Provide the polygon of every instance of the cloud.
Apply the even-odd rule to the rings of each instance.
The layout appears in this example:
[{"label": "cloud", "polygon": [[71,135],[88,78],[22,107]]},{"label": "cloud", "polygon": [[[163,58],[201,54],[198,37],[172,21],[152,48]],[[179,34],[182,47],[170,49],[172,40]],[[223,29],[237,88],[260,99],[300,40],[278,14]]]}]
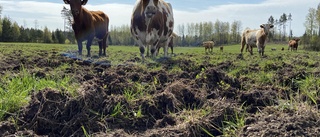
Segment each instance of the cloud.
[{"label": "cloud", "polygon": [[[275,19],[279,19],[283,12],[287,14],[291,13],[293,19],[291,25],[294,35],[299,36],[303,34],[305,29],[303,24],[309,8],[316,8],[317,2],[313,0],[265,0],[264,2],[253,4],[229,3],[221,5],[217,5],[207,6],[207,8],[200,9],[194,8],[190,10],[191,7],[186,7],[185,10],[180,8],[176,10],[173,4],[175,21],[175,26],[181,24],[185,24],[193,22],[207,22],[209,21],[214,22],[218,20],[231,23],[236,20],[242,22],[242,28],[258,28],[260,24],[267,22],[268,18],[272,15]],[[63,6],[70,7],[62,2],[58,3],[12,0],[0,0],[0,2],[3,7],[2,16],[9,16],[13,21],[17,21],[19,25],[24,25],[25,21],[28,27],[34,27],[34,21],[37,20],[40,27],[46,26],[51,30],[55,30],[56,28],[63,29],[63,20],[61,16],[61,11]],[[88,3],[85,7],[90,10],[101,10],[108,14],[110,21],[110,25],[119,26],[130,23],[131,15],[133,7],[133,4],[123,4],[119,3],[92,5]],[[289,30],[289,25],[286,29]]]}]

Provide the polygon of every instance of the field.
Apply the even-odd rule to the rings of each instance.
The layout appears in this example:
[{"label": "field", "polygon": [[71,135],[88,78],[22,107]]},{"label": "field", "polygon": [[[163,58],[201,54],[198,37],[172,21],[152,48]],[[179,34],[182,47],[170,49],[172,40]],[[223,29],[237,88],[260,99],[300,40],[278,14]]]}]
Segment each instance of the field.
[{"label": "field", "polygon": [[[260,57],[255,48],[252,56],[247,52],[240,56],[240,45],[225,46],[222,53],[215,47],[212,54],[206,54],[203,47],[178,47],[174,49],[175,54],[168,58],[163,58],[162,53],[155,59],[148,58],[143,64],[140,56],[138,47],[122,46],[110,46],[107,50],[108,57],[98,58],[97,46],[93,46],[93,58],[75,56],[76,50],[76,45],[25,44],[21,43],[0,43],[0,136],[111,136],[151,136],[155,137],[162,136],[262,136],[320,136],[319,94],[320,88],[320,53],[303,51],[300,46],[297,52],[288,51],[286,45],[267,45],[266,57]],[[277,51],[270,51],[275,47]],[[284,51],[279,50],[284,47]]]}]

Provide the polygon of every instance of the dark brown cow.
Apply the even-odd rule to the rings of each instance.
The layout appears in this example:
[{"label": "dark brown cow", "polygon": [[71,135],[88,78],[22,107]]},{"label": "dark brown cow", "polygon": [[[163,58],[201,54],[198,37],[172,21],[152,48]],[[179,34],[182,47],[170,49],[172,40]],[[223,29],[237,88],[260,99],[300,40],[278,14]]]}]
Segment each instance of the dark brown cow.
[{"label": "dark brown cow", "polygon": [[220,46],[220,51],[223,52],[224,47],[222,46]]},{"label": "dark brown cow", "polygon": [[290,40],[288,44],[288,50],[292,49],[290,50],[293,51],[293,50],[297,51],[298,47],[298,42],[301,40],[299,38],[295,38],[291,40]]},{"label": "dark brown cow", "polygon": [[[64,0],[65,4],[70,4],[71,9],[74,21],[72,25],[74,32],[76,40],[77,40],[78,46],[79,55],[82,55],[82,42],[86,40],[87,40],[86,49],[87,47],[87,56],[91,56],[90,52],[90,48],[93,40],[95,36],[98,40],[99,38],[98,44],[99,42],[99,56],[106,56],[106,49],[108,46],[107,42],[107,38],[109,34],[108,32],[109,20],[108,16],[101,11],[88,11],[85,7],[81,6],[86,4],[88,0]],[[103,49],[103,54],[102,52]]]},{"label": "dark brown cow", "polygon": [[164,56],[167,56],[167,52],[171,34],[172,34],[174,27],[173,11],[171,5],[162,0],[137,0],[135,6],[133,10],[131,21],[131,33],[134,39],[139,46],[142,59],[145,60],[145,48],[147,45],[147,50],[149,50],[149,46],[151,46],[151,53],[154,58],[157,52],[157,46],[162,43],[164,43],[164,52],[165,50]]}]

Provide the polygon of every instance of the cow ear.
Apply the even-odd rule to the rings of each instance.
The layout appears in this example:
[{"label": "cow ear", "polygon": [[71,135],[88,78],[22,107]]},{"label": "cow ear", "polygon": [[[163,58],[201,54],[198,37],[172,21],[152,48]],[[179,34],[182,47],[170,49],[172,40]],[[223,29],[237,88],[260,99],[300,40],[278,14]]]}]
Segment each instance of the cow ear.
[{"label": "cow ear", "polygon": [[264,28],[264,24],[262,24],[261,23],[260,28]]},{"label": "cow ear", "polygon": [[88,1],[89,0],[84,0],[80,3],[83,5],[87,5],[86,4]]},{"label": "cow ear", "polygon": [[69,4],[70,2],[70,0],[64,0],[65,4]]}]

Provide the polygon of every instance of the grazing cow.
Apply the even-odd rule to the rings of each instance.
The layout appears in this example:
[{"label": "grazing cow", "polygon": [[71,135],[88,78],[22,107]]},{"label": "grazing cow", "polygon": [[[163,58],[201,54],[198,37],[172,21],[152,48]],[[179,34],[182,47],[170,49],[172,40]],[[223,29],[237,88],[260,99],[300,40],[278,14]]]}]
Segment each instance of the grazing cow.
[{"label": "grazing cow", "polygon": [[134,39],[139,46],[142,59],[145,60],[145,48],[147,45],[147,55],[149,50],[149,46],[151,46],[151,51],[152,57],[155,57],[159,43],[164,45],[164,55],[166,58],[169,43],[171,39],[169,37],[173,34],[174,24],[173,12],[171,4],[166,2],[162,0],[137,0],[135,6],[133,10],[131,21],[131,33]]},{"label": "grazing cow", "polygon": [[271,48],[271,51],[276,51],[276,48]]},{"label": "grazing cow", "polygon": [[257,46],[259,54],[262,56],[264,56],[264,51],[266,44],[266,40],[268,36],[269,32],[270,29],[274,27],[274,25],[270,24],[263,24],[259,26],[262,29],[250,30],[248,29],[243,32],[241,42],[241,54],[242,54],[244,46],[246,45],[246,49],[249,49],[250,54],[253,55],[252,48],[255,46]]},{"label": "grazing cow", "polygon": [[[86,49],[87,47],[87,56],[91,56],[90,52],[90,48],[93,40],[95,36],[99,41],[98,40],[99,45],[99,56],[106,56],[106,49],[108,46],[107,42],[107,38],[109,34],[108,29],[109,24],[109,20],[108,16],[101,11],[88,11],[85,7],[81,6],[86,4],[88,0],[64,0],[65,4],[70,4],[71,9],[74,21],[72,25],[74,32],[76,40],[77,40],[78,46],[79,55],[82,55],[82,42],[86,40],[87,40]],[[102,52],[103,49],[103,54]]]},{"label": "grazing cow", "polygon": [[205,47],[205,51],[207,54],[207,50],[212,53],[213,51],[213,47],[215,43],[212,41],[205,41],[202,43],[202,47],[203,45]]},{"label": "grazing cow", "polygon": [[[173,39],[178,36],[177,34],[173,33],[171,33],[173,34],[169,37],[170,41],[168,45],[169,48],[170,46],[171,50],[171,54],[173,55],[174,54],[173,51]],[[163,48],[165,43],[159,43],[158,47],[157,48],[157,56],[159,53],[159,51],[162,46]]]},{"label": "grazing cow", "polygon": [[221,46],[220,47],[220,51],[223,52],[223,48],[225,47]]},{"label": "grazing cow", "polygon": [[301,40],[299,38],[295,38],[291,40],[290,40],[288,44],[288,51],[291,47],[291,51],[295,50],[296,52],[298,47],[298,42]]}]

